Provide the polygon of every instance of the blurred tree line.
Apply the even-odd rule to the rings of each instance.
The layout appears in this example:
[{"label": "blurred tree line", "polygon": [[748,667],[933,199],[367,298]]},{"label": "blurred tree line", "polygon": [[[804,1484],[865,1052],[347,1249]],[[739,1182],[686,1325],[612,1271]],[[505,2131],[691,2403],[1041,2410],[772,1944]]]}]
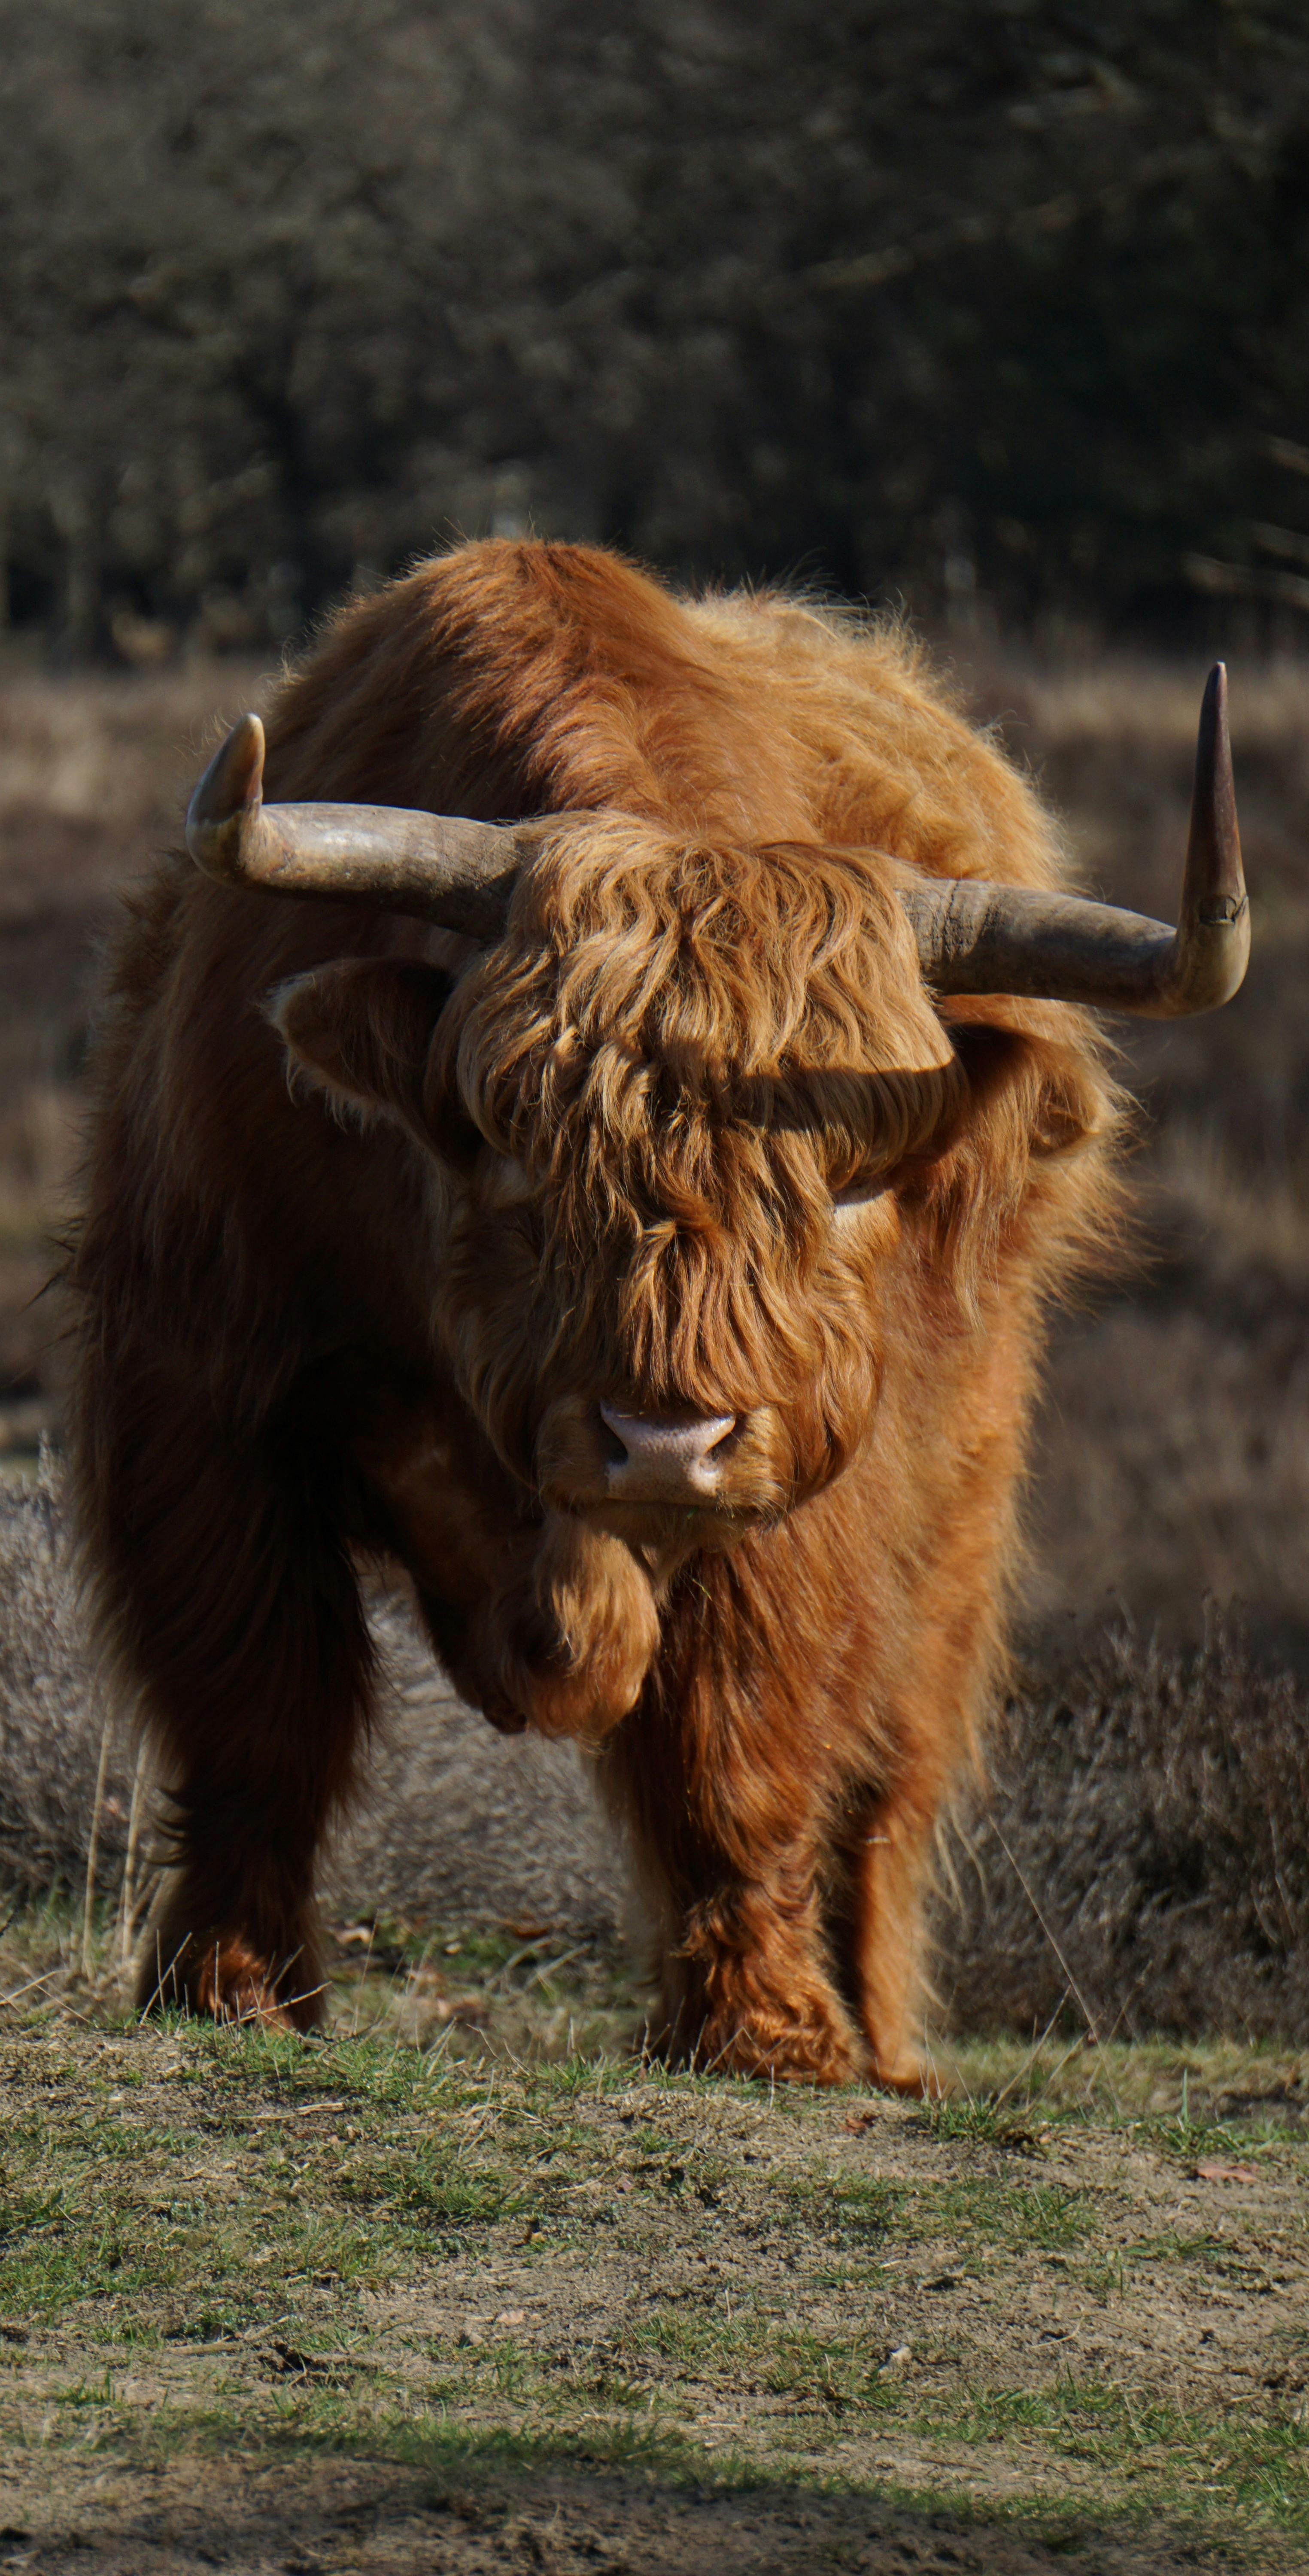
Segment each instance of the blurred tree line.
[{"label": "blurred tree line", "polygon": [[0,538],[6,616],[44,629],[61,650],[146,656],[185,632],[213,646],[261,648],[295,633],[328,598],[455,534],[495,529],[597,536],[693,576],[798,573],[934,615],[982,599],[1007,623],[1061,616],[1155,636],[1184,632],[1222,596],[1252,619],[1303,618],[1309,586],[1309,11],[1243,0],[795,0],[189,0],[8,0],[0,75]]}]

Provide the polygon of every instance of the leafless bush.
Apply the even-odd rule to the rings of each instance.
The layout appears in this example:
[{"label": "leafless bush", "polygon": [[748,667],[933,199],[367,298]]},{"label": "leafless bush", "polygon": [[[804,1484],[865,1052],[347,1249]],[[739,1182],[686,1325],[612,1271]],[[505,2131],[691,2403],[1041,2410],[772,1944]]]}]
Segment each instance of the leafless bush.
[{"label": "leafless bush", "polygon": [[[0,1483],[0,1873],[15,1889],[34,1893],[84,1882],[106,1713],[93,1684],[83,1624],[58,1511],[56,1490],[48,1471],[32,1484]],[[111,1747],[111,1764],[102,1785],[99,1849],[105,1878],[116,1877],[125,1854],[129,1788],[125,1745]]]},{"label": "leafless bush", "polygon": [[969,620],[996,598],[1008,612],[1222,623],[1301,615],[1304,603],[1302,151],[1309,114],[1309,48],[1299,11],[1105,0],[1081,16],[1051,0],[985,9],[974,0],[833,0],[821,11],[692,0],[311,1],[8,0],[0,75],[6,184],[0,188],[0,545],[15,617],[45,624],[71,652],[112,651],[147,664],[189,629],[218,649],[279,642],[337,586],[396,566],[445,526],[607,534],[656,560],[720,574],[815,562],[853,590],[903,589]]},{"label": "leafless bush", "polygon": [[1103,2037],[1158,2033],[1309,2037],[1309,1855],[1302,1824],[1309,1807],[1309,1690],[1291,1675],[1262,1664],[1236,1620],[1225,1620],[1197,1650],[1169,1649],[1127,1626],[1035,1655],[997,1730],[989,1791],[957,1828],[942,1923],[940,1998],[963,2026],[1041,2028],[1058,2019]]}]

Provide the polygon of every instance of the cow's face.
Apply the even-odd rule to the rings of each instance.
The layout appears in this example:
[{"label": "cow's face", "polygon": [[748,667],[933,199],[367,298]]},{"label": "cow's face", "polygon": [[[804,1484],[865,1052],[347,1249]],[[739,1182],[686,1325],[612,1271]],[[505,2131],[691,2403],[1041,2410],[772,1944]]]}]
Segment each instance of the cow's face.
[{"label": "cow's face", "polygon": [[631,824],[598,820],[559,841],[519,889],[508,934],[445,998],[433,969],[357,961],[284,991],[276,1013],[294,1057],[330,1089],[401,1119],[429,1154],[435,1229],[433,1322],[465,1395],[503,1459],[545,1501],[668,1561],[777,1517],[837,1473],[866,1437],[876,1408],[889,1283],[904,1272],[915,1205],[970,1118],[971,1077],[925,994],[904,917],[877,858],[785,848],[743,852],[688,847]]},{"label": "cow's face", "polygon": [[827,1175],[816,1140],[803,1133],[765,1145],[726,1119],[702,1149],[692,1189],[683,1156],[651,1157],[612,1194],[556,1182],[554,1165],[479,1142],[448,1199],[438,1322],[466,1394],[515,1472],[538,1487],[543,1500],[663,1555],[728,1542],[761,1517],[774,1517],[832,1475],[862,1440],[875,1403],[879,1371],[878,1273],[899,1241],[900,1214],[882,1173]]}]

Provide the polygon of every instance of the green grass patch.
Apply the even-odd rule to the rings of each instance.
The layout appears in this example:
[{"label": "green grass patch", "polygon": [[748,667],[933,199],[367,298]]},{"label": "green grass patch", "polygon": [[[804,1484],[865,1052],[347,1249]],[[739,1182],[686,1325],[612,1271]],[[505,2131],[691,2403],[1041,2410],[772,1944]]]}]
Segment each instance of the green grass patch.
[{"label": "green grass patch", "polygon": [[[1071,2493],[1099,2520],[1164,2513],[1212,2534],[1275,2535],[1283,2566],[1309,2532],[1302,2297],[1306,2147],[1292,2128],[1257,2147],[1257,2185],[1197,2179],[1198,2139],[1243,2165],[1250,2137],[1217,2104],[1265,2093],[1287,2073],[1253,2053],[1118,2052],[1108,2070],[987,2043],[952,2100],[928,2106],[682,2076],[610,2050],[514,2057],[475,2033],[415,2042],[397,2019],[354,2031],[358,1979],[342,1984],[324,2040],[118,2018],[84,1992],[78,2020],[42,2009],[0,2047],[0,2437],[13,2457],[142,2465],[191,2448],[239,2460],[609,2462],[692,2483],[777,2476],[817,2494],[912,2492],[1059,2518]],[[533,1961],[488,1935],[476,1957],[488,1991],[514,1988]]]}]

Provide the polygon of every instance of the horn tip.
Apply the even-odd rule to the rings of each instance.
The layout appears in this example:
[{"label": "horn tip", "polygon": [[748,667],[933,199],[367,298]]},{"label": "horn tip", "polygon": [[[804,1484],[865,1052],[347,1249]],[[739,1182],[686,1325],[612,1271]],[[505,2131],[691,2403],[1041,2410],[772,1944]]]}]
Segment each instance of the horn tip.
[{"label": "horn tip", "polygon": [[1210,778],[1230,772],[1231,761],[1226,663],[1218,661],[1211,668],[1204,689],[1197,738],[1197,770]]},{"label": "horn tip", "polygon": [[1183,920],[1209,929],[1245,918],[1248,944],[1248,920],[1228,721],[1226,665],[1220,661],[1211,668],[1205,690],[1197,739],[1191,834],[1183,899]]},{"label": "horn tip", "polygon": [[233,725],[206,768],[192,796],[187,817],[187,839],[193,855],[204,865],[217,855],[216,834],[242,814],[258,808],[262,800],[262,779],[266,739],[260,717],[248,711]]},{"label": "horn tip", "polygon": [[226,801],[225,812],[229,814],[260,800],[265,749],[264,727],[259,715],[248,710],[233,725],[208,774]]}]

